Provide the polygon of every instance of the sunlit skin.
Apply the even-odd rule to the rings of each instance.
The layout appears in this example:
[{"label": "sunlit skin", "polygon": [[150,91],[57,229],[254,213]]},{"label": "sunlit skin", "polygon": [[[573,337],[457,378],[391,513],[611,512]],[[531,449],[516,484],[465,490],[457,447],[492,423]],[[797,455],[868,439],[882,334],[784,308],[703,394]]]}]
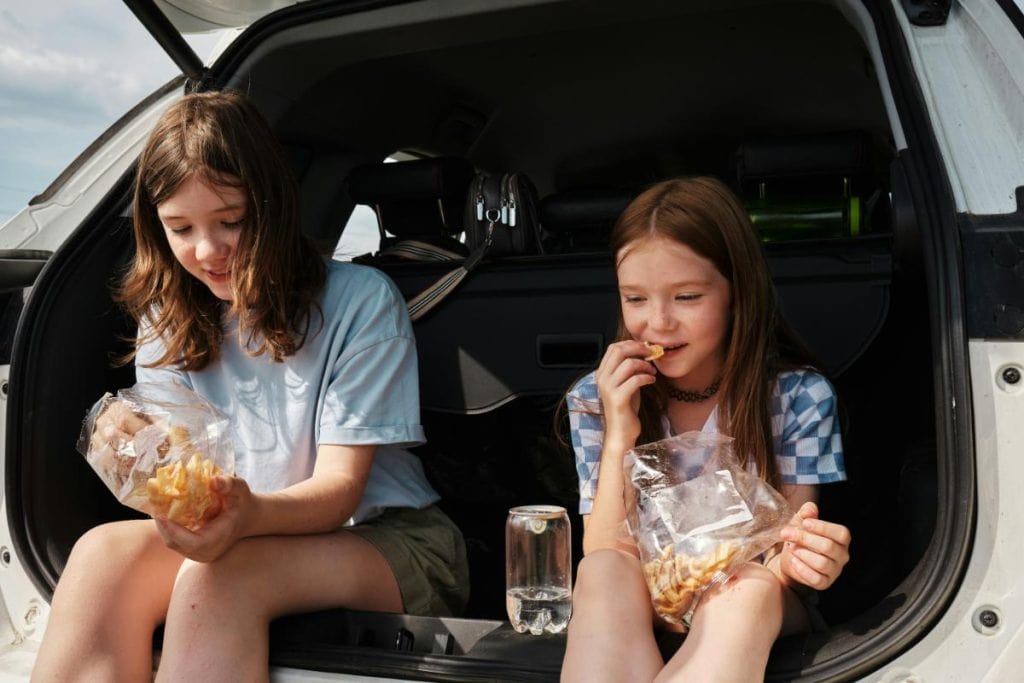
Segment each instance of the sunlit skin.
[{"label": "sunlit skin", "polygon": [[237,248],[241,228],[247,216],[246,194],[239,188],[211,184],[202,176],[192,175],[166,200],[157,206],[157,213],[174,256],[189,273],[207,286],[215,296],[226,301],[232,301],[231,276],[231,264]]},{"label": "sunlit skin", "polygon": [[665,354],[654,362],[659,372],[679,388],[699,391],[716,381],[722,370],[730,319],[730,284],[711,262],[679,242],[657,236],[629,246],[620,253],[617,270],[622,313],[625,326],[633,339],[661,345]]}]

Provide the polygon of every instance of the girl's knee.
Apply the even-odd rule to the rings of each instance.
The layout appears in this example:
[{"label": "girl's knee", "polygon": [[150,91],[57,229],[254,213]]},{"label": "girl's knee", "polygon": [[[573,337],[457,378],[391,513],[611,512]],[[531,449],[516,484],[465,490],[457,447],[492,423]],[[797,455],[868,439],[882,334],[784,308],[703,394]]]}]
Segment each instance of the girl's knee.
[{"label": "girl's knee", "polygon": [[699,603],[697,613],[703,612],[707,615],[712,612],[725,611],[754,615],[760,627],[769,628],[774,625],[781,627],[784,605],[784,588],[775,574],[762,565],[748,562],[726,581],[709,589]]},{"label": "girl's knee", "polygon": [[85,532],[76,542],[69,556],[66,570],[78,568],[91,572],[107,568],[114,568],[131,564],[134,559],[146,553],[152,541],[152,534],[139,522],[121,522],[109,523],[94,527]]},{"label": "girl's knee", "polygon": [[641,578],[637,559],[616,550],[597,550],[585,556],[578,564],[574,594],[578,592],[604,591],[630,582]]},{"label": "girl's knee", "polygon": [[222,606],[229,611],[260,611],[262,604],[258,566],[248,565],[239,557],[233,548],[216,560],[207,563],[185,560],[179,569],[173,586],[172,601],[186,604],[189,611],[209,611],[218,609]]},{"label": "girl's knee", "polygon": [[590,612],[595,610],[612,611],[627,609],[645,612],[649,611],[649,596],[636,558],[615,550],[599,550],[586,555],[578,565],[573,595],[573,607],[574,613]]},{"label": "girl's knee", "polygon": [[[190,595],[204,602],[215,599],[219,596],[223,596],[234,591],[233,585],[223,564],[216,561],[205,563],[192,561],[186,559],[179,568],[174,584],[173,593],[175,597]],[[235,577],[234,586],[241,582],[242,577]]]}]

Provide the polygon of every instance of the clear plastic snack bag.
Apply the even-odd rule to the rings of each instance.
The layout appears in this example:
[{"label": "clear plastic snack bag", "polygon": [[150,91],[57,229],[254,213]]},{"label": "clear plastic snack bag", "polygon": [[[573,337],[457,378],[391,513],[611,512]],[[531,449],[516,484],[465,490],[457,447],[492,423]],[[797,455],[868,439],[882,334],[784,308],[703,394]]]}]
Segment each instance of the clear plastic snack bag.
[{"label": "clear plastic snack bag", "polygon": [[234,474],[234,455],[228,419],[203,398],[179,383],[139,383],[114,395],[107,393],[96,402],[85,418],[77,446],[92,468],[122,504],[158,518],[167,519],[195,531],[221,511],[221,500],[209,487],[210,478],[219,474]]},{"label": "clear plastic snack bag", "polygon": [[656,613],[671,623],[681,624],[706,589],[728,578],[742,564],[758,556],[779,541],[779,531],[790,522],[792,513],[784,497],[760,478],[742,468],[733,452],[733,438],[713,433],[687,432],[680,435],[633,448],[625,456],[627,529],[638,546],[645,578]]}]

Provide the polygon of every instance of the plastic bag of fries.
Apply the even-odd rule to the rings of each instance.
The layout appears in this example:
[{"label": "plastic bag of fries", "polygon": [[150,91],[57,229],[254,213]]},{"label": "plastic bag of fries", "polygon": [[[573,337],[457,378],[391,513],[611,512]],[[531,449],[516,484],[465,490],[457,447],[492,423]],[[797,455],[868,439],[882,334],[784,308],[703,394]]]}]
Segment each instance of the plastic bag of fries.
[{"label": "plastic bag of fries", "polygon": [[634,448],[625,457],[627,529],[638,546],[645,578],[656,613],[671,623],[682,624],[705,590],[726,579],[744,563],[756,557],[779,541],[779,531],[790,521],[792,514],[785,498],[767,483],[741,467],[733,452],[732,438],[714,433],[688,432],[683,434]]},{"label": "plastic bag of fries", "polygon": [[220,512],[220,497],[208,488],[211,478],[219,474],[233,474],[234,456],[228,419],[204,399],[179,383],[162,383],[139,383],[114,395],[107,393],[96,402],[85,418],[77,447],[97,474],[121,503],[157,518],[167,519],[195,531]]}]

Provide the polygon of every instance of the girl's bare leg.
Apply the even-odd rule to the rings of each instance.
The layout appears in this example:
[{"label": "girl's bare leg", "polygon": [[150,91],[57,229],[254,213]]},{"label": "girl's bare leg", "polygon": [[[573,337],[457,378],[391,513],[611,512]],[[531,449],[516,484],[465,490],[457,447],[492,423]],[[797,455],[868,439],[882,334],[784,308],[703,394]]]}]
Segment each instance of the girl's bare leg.
[{"label": "girl's bare leg", "polygon": [[563,682],[584,681],[589,682],[652,681],[664,664],[654,638],[650,597],[642,575],[638,559],[615,550],[599,550],[587,555],[579,564],[573,598],[573,613],[568,629],[568,638],[561,678]]},{"label": "girl's bare leg", "polygon": [[805,625],[806,616],[801,605],[769,569],[757,564],[747,564],[730,580],[711,589],[703,596],[695,612],[689,633],[679,651],[670,659],[657,681],[704,681],[722,683],[744,683],[763,680],[767,661],[773,644],[783,630],[794,631]]},{"label": "girl's bare leg", "polygon": [[55,591],[47,627],[32,676],[36,682],[105,681],[150,681],[152,674],[152,642],[154,629],[164,618],[176,575],[183,557],[166,548],[152,521],[124,521],[99,526],[87,532],[75,545]]},{"label": "girl's bare leg", "polygon": [[386,560],[371,543],[353,534],[343,531],[329,534],[255,537],[241,540],[218,560],[205,564],[186,561],[179,572],[168,612],[157,681],[268,680],[268,630],[271,619],[284,614],[340,606],[356,609],[401,612],[402,606],[398,585]]}]

